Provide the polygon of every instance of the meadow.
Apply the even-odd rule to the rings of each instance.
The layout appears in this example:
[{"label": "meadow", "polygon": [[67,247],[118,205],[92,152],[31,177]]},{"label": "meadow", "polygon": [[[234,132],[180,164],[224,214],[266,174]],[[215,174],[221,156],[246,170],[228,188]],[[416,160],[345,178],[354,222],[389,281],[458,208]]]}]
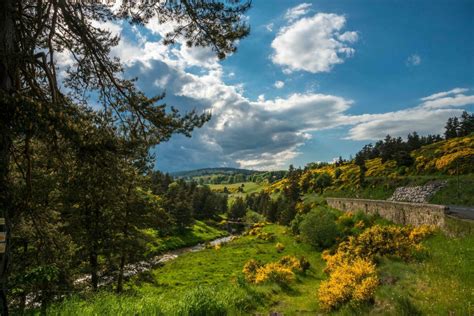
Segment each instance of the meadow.
[{"label": "meadow", "polygon": [[[320,252],[291,234],[287,227],[272,224],[263,228],[264,232],[274,234],[275,238],[270,241],[261,240],[254,236],[241,236],[223,246],[185,254],[149,272],[139,275],[127,283],[125,293],[118,296],[114,293],[105,291],[98,294],[86,294],[69,298],[62,303],[54,305],[47,310],[47,315],[226,315],[278,312],[288,315],[313,315],[321,312],[317,293],[320,283],[328,277],[323,271],[325,264]],[[392,258],[380,258],[379,269],[380,285],[376,291],[373,304],[357,306],[346,306],[330,314],[337,315],[452,315],[470,315],[474,310],[474,278],[474,267],[470,264],[474,259],[474,235],[450,238],[438,232],[424,242],[425,252],[408,262]],[[245,282],[241,268],[250,258],[266,262],[275,261],[286,255],[305,256],[312,266],[305,274],[297,274],[295,282],[285,285],[274,283],[256,285]],[[284,244],[284,250],[278,252],[275,247],[276,243]]]}]

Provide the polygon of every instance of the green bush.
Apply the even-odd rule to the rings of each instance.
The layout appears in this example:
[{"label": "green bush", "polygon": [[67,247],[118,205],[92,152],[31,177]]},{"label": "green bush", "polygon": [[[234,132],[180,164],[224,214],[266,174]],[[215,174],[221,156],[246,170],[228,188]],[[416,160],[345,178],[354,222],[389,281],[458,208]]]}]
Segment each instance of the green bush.
[{"label": "green bush", "polygon": [[313,211],[305,215],[304,218],[299,227],[300,233],[303,239],[315,247],[320,249],[329,248],[336,242],[336,238],[340,235],[338,228],[335,221],[336,217],[332,212],[326,209],[321,208]]},{"label": "green bush", "polygon": [[251,210],[247,210],[245,217],[245,222],[249,224],[253,224],[266,221],[265,220],[265,217],[262,215],[256,212]]},{"label": "green bush", "polygon": [[373,216],[369,216],[362,212],[360,210],[354,214],[350,213],[343,213],[336,221],[338,229],[343,237],[358,235],[363,232],[366,228],[371,227],[375,219]]},{"label": "green bush", "polygon": [[304,215],[300,214],[296,214],[295,218],[290,222],[290,228],[292,232],[294,235],[298,235],[300,233],[299,228],[299,227],[301,223],[304,218]]}]

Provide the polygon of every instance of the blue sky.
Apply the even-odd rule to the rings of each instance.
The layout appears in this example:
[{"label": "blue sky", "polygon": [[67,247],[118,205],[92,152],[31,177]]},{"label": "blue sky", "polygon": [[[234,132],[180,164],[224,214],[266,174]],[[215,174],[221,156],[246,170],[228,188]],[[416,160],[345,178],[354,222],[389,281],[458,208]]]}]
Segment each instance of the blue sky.
[{"label": "blue sky", "polygon": [[187,48],[179,43],[172,47],[164,46],[159,39],[174,25],[159,25],[155,19],[143,28],[131,27],[125,23],[109,23],[101,25],[122,36],[121,43],[112,52],[126,64],[126,75],[139,77],[138,86],[150,95],[167,91],[166,103],[184,111],[194,109],[213,112],[212,120],[190,138],[178,135],[155,149],[158,170],[174,171],[208,167],[226,166],[256,169],[282,169],[291,164],[302,166],[311,161],[330,161],[335,157],[353,155],[362,145],[387,135],[404,136],[413,129],[422,134],[442,132],[447,117],[458,115],[464,110],[473,111],[474,100],[474,1],[283,1],[254,0],[246,18],[251,26],[251,34],[239,42],[237,53],[220,62],[209,49]]}]

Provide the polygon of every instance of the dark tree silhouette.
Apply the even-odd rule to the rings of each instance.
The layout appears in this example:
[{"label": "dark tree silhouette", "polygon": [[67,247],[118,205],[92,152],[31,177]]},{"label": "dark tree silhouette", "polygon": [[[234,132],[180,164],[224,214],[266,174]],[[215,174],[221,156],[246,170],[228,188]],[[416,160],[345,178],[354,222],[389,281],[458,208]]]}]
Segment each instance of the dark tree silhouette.
[{"label": "dark tree silhouette", "polygon": [[[189,136],[194,128],[202,126],[210,117],[206,114],[198,114],[194,111],[181,115],[174,109],[167,111],[165,105],[156,104],[165,96],[159,93],[154,97],[149,98],[136,88],[133,80],[124,78],[120,61],[109,56],[110,49],[119,43],[119,38],[93,25],[91,20],[105,20],[123,19],[132,24],[143,24],[156,15],[160,23],[171,22],[176,24],[176,28],[165,36],[164,42],[170,44],[183,37],[188,46],[211,46],[219,58],[223,58],[236,50],[235,41],[244,37],[249,33],[249,27],[240,17],[250,6],[249,2],[192,1],[188,0],[168,1],[124,1],[117,12],[112,12],[109,7],[90,1],[77,1],[57,0],[47,1],[21,0],[2,0],[0,4],[0,107],[0,210],[7,221],[6,252],[0,264],[0,282],[5,289],[12,225],[11,221],[19,211],[12,203],[12,187],[10,182],[11,158],[14,142],[20,138],[29,144],[32,137],[54,145],[59,137],[79,145],[83,140],[82,132],[75,124],[79,112],[76,104],[85,104],[90,93],[96,94],[105,111],[111,114],[115,125],[120,126],[130,139],[143,139],[149,146],[168,140],[174,132]],[[76,64],[69,69],[64,82],[72,93],[67,96],[61,91],[55,63],[57,54],[62,51],[71,54]],[[0,293],[2,312],[6,316],[8,310],[4,291]],[[24,156],[31,156],[27,145]],[[31,169],[25,175],[27,181]]]}]

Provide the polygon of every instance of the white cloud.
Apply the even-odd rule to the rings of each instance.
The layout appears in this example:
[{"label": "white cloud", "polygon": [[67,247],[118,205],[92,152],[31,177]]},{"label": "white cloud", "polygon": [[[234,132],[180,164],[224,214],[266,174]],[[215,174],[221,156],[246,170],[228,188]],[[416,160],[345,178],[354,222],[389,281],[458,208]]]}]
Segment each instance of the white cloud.
[{"label": "white cloud", "polygon": [[346,21],[345,17],[340,15],[323,13],[319,13],[311,17],[301,19],[288,26],[281,29],[271,45],[274,50],[272,57],[273,63],[283,66],[286,73],[302,70],[313,73],[324,72],[329,72],[333,66],[344,62],[344,58],[351,57],[356,51],[348,45],[355,42],[359,39],[357,32],[341,32],[345,25]]},{"label": "white cloud", "polygon": [[433,100],[453,94],[458,94],[463,93],[468,91],[468,89],[464,88],[454,88],[454,89],[447,91],[436,93],[426,97],[420,99],[423,101]]},{"label": "white cloud", "polygon": [[284,18],[290,22],[292,22],[302,16],[306,15],[309,11],[312,4],[308,3],[302,3],[300,4],[287,10],[285,14]]},{"label": "white cloud", "polygon": [[416,54],[413,54],[407,58],[406,64],[409,66],[416,66],[420,64],[422,60],[420,56]]},{"label": "white cloud", "polygon": [[278,89],[280,89],[284,87],[285,83],[282,81],[276,81],[274,84],[274,86]]},{"label": "white cloud", "polygon": [[[474,103],[474,95],[468,94],[469,89],[457,88],[422,98],[418,106],[388,113],[353,115],[347,113],[354,101],[342,97],[309,91],[305,93],[293,93],[283,98],[267,99],[261,93],[255,101],[245,97],[243,84],[226,84],[223,79],[226,75],[222,66],[209,50],[188,48],[179,43],[171,47],[164,46],[161,42],[151,40],[137,30],[132,38],[124,36],[112,53],[123,60],[130,75],[134,70],[139,77],[138,83],[149,95],[167,89],[167,103],[178,106],[183,110],[196,109],[210,111],[213,116],[210,122],[194,132],[192,141],[180,136],[174,137],[170,143],[161,145],[158,149],[158,161],[168,161],[168,165],[179,165],[183,168],[200,166],[204,163],[225,166],[236,166],[259,169],[273,169],[284,168],[289,162],[300,154],[299,149],[311,136],[312,132],[342,126],[350,126],[348,138],[355,140],[369,140],[382,138],[388,133],[395,136],[404,136],[415,129],[421,133],[439,133],[448,117],[459,114],[460,107]],[[320,61],[317,56],[329,56],[331,52],[344,55],[351,54],[354,50],[343,43],[354,43],[357,39],[357,32],[341,32],[345,23],[345,17],[331,14],[318,14],[310,18],[304,18],[281,30],[277,37],[281,37],[294,40],[308,37],[307,45],[299,43],[302,54],[299,59],[307,58],[304,63],[287,63],[284,71],[305,70],[313,72],[326,71],[339,62],[331,59]],[[71,64],[70,56],[57,56],[65,64]],[[153,32],[162,32],[167,27],[152,25]],[[274,87],[284,86],[284,81],[276,81]],[[312,39],[309,30],[318,30]],[[198,71],[189,72],[189,67],[196,67]],[[307,52],[316,49],[315,57]],[[130,34],[115,28],[114,32]]]},{"label": "white cloud", "polygon": [[270,24],[266,24],[265,27],[267,31],[271,32],[273,31],[274,23],[268,23]]},{"label": "white cloud", "polygon": [[390,112],[378,114],[368,114],[356,116],[348,116],[345,119],[348,124],[356,124],[350,129],[348,138],[354,140],[373,140],[382,138],[388,134],[403,137],[416,130],[419,134],[442,134],[446,120],[450,117],[457,116],[463,111],[457,107],[460,107],[474,104],[474,95],[462,95],[469,89],[458,88],[449,91],[437,93],[420,99],[424,101],[416,107]]}]

